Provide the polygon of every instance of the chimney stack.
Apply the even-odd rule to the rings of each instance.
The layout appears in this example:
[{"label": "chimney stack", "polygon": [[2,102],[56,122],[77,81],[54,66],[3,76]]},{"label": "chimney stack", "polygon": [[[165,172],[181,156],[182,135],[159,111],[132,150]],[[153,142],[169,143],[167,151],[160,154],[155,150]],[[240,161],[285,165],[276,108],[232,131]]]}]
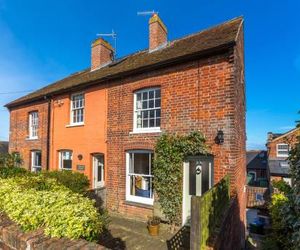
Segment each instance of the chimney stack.
[{"label": "chimney stack", "polygon": [[114,50],[110,44],[102,38],[98,38],[92,43],[91,50],[91,71],[98,69],[107,65],[113,61],[114,54]]},{"label": "chimney stack", "polygon": [[157,50],[166,46],[167,44],[167,29],[166,27],[158,15],[159,14],[153,14],[149,21],[149,52],[151,52]]}]

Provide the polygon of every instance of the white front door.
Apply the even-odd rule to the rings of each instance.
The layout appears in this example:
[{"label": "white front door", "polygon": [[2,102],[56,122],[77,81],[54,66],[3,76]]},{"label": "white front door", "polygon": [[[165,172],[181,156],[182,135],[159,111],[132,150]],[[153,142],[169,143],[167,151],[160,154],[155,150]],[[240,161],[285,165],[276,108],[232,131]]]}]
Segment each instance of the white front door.
[{"label": "white front door", "polygon": [[95,188],[99,188],[104,186],[104,156],[100,154],[98,155],[94,155],[93,158],[93,187]]},{"label": "white front door", "polygon": [[205,156],[200,156],[198,157],[192,157],[184,162],[183,171],[183,193],[182,216],[182,225],[190,225],[191,209],[191,198],[193,195],[200,196],[210,189],[213,185],[213,158]]}]

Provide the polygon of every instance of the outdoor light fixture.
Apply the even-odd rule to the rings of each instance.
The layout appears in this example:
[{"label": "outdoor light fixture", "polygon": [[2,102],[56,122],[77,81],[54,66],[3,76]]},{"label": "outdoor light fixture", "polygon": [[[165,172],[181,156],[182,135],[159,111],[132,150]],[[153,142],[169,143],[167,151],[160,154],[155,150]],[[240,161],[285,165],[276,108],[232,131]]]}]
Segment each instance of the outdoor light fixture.
[{"label": "outdoor light fixture", "polygon": [[215,139],[216,144],[222,145],[224,142],[224,132],[222,130],[218,130],[217,135]]},{"label": "outdoor light fixture", "polygon": [[79,154],[78,156],[78,160],[82,160],[83,158],[82,154]]}]

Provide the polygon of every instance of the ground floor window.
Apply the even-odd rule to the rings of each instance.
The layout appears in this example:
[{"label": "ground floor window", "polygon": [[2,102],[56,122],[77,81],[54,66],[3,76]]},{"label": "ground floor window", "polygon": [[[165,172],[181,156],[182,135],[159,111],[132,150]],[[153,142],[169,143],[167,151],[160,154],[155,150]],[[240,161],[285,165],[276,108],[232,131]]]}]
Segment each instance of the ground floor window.
[{"label": "ground floor window", "polygon": [[72,168],[72,151],[68,150],[61,150],[63,151],[59,151],[59,167],[60,169],[71,170]]},{"label": "ground floor window", "polygon": [[32,172],[36,172],[41,171],[41,167],[42,165],[41,161],[42,157],[41,151],[37,150],[33,151],[31,151],[31,170]]},{"label": "ground floor window", "polygon": [[126,200],[134,202],[142,203],[150,205],[153,205],[153,177],[152,173],[153,153],[152,151],[140,150],[136,150],[134,151],[130,151],[126,153]]}]

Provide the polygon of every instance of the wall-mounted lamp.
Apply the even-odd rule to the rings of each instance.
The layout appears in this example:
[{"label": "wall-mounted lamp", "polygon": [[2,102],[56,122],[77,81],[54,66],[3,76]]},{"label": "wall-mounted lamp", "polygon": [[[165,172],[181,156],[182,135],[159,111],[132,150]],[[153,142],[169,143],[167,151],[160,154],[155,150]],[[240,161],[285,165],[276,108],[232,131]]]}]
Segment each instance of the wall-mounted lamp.
[{"label": "wall-mounted lamp", "polygon": [[218,130],[217,135],[215,139],[216,144],[222,145],[224,142],[224,132],[222,130]]}]

